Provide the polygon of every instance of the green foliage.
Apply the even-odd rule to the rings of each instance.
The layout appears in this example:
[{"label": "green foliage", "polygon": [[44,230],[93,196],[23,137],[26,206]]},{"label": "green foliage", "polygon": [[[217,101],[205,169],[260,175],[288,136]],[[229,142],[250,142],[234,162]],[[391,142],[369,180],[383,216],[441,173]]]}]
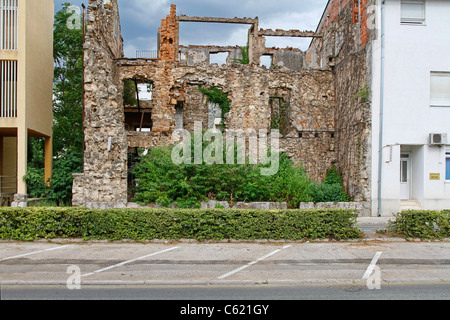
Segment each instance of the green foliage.
[{"label": "green foliage", "polygon": [[[289,107],[289,103],[284,101],[281,99],[270,98],[269,103],[272,111],[271,126],[271,130],[279,130],[281,134],[286,135],[289,130],[289,119],[288,115]],[[278,108],[273,104],[277,104],[278,102],[279,104]]]},{"label": "green foliage", "polygon": [[67,9],[70,4],[65,2],[62,9],[55,14],[54,31],[54,59],[55,63],[54,72],[54,100],[53,104],[54,120],[54,149],[56,154],[65,149],[70,148],[74,148],[78,150],[82,150],[83,144],[82,119],[83,66],[83,29],[67,29],[67,22],[72,13],[67,13]]},{"label": "green foliage", "polygon": [[[208,165],[204,163],[200,165],[192,164],[185,164],[177,165],[173,163],[171,157],[172,147],[159,147],[150,150],[146,156],[141,157],[132,172],[136,182],[136,186],[133,190],[136,202],[144,204],[155,202],[167,207],[176,201],[179,207],[198,207],[202,201],[210,199],[233,202],[256,202],[260,201],[281,202],[287,202],[290,208],[298,208],[300,202],[309,202],[318,200],[327,202],[334,201],[346,201],[341,192],[333,191],[319,197],[318,186],[309,179],[303,167],[299,165],[295,166],[292,160],[285,153],[279,154],[279,170],[277,174],[272,176],[261,176],[261,165],[239,164],[218,164]],[[342,191],[342,186],[329,185]],[[226,160],[226,147],[222,158]],[[195,163],[193,157],[191,163]]]},{"label": "green foliage", "polygon": [[239,63],[241,64],[248,65],[250,63],[249,54],[249,47],[247,46],[243,47],[241,47],[241,49],[242,59],[233,59],[234,64],[235,63]]},{"label": "green foliage", "polygon": [[210,209],[206,210],[186,209],[151,209],[139,210],[127,209],[105,210],[94,210],[79,208],[37,208],[20,209],[6,208],[0,208],[0,239],[27,241],[42,239],[69,238],[82,238],[88,240],[132,240],[141,241],[157,239],[177,240],[181,239],[212,240],[234,239],[239,240],[271,239],[278,240],[309,240],[330,238],[340,240],[361,238],[361,231],[355,227],[356,221],[356,213],[352,210],[232,210]]},{"label": "green foliage", "polygon": [[36,168],[32,166],[28,166],[26,175],[24,179],[27,185],[29,197],[34,198],[40,198],[45,197],[47,191],[47,187],[44,176],[45,174],[43,168]]},{"label": "green foliage", "polygon": [[394,221],[388,224],[387,231],[399,234],[405,238],[437,239],[447,238],[450,237],[450,211],[444,211],[440,212],[436,211],[414,211],[411,210],[405,211],[399,213]]},{"label": "green foliage", "polygon": [[345,191],[342,186],[342,180],[341,175],[334,166],[327,172],[324,183],[320,184],[315,184],[312,189],[311,194],[315,202],[348,202],[350,199]]},{"label": "green foliage", "polygon": [[136,91],[136,85],[133,79],[127,79],[123,81],[124,89],[124,93],[123,97],[125,106],[137,106]]},{"label": "green foliage", "polygon": [[350,98],[355,99],[361,99],[361,102],[366,103],[370,101],[371,90],[366,84],[363,88],[359,89],[357,93]]},{"label": "green foliage", "polygon": [[220,106],[222,113],[222,119],[224,119],[226,114],[230,111],[230,102],[228,99],[228,94],[224,93],[219,89],[215,87],[211,87],[208,89],[203,88],[199,86],[198,90],[208,97],[208,101],[212,103],[218,104]]},{"label": "green foliage", "polygon": [[59,205],[70,205],[72,197],[72,190],[73,180],[72,173],[82,171],[82,164],[81,155],[76,150],[68,149],[65,153],[61,153],[54,161],[52,176],[48,186],[44,178],[44,169],[40,169],[29,166],[25,178],[28,188],[29,196],[33,198],[41,198]]},{"label": "green foliage", "polygon": [[54,161],[52,176],[46,199],[55,202],[60,205],[70,205],[72,199],[73,173],[82,171],[82,156],[80,152],[76,150],[70,149],[60,154]]}]

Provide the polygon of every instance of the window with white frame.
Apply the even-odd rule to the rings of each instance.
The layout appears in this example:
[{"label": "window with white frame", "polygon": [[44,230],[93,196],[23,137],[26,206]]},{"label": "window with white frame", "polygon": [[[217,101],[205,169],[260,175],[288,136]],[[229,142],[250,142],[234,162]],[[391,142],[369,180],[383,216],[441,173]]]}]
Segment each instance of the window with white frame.
[{"label": "window with white frame", "polygon": [[425,24],[425,0],[401,0],[401,23],[404,24],[421,25]]},{"label": "window with white frame", "polygon": [[431,88],[430,86],[431,92],[431,106],[445,106],[450,107],[450,72],[431,72]]}]

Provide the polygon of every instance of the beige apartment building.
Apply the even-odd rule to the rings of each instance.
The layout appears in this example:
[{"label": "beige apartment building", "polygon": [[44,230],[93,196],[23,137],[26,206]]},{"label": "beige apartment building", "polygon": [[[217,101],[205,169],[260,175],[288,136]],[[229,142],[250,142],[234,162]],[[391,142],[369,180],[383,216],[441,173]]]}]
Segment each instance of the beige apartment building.
[{"label": "beige apartment building", "polygon": [[51,177],[52,141],[52,128],[53,124],[52,105],[53,59],[53,36],[54,4],[53,0],[0,0],[0,188],[3,204],[15,194],[27,194],[27,186],[23,179],[27,169],[27,146],[29,137],[45,137],[45,174],[46,180]]}]

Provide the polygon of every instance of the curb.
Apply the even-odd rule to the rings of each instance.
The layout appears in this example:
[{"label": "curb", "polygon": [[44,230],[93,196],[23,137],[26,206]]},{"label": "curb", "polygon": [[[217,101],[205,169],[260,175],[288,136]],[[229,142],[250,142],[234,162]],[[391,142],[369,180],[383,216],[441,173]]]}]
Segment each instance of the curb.
[{"label": "curb", "polygon": [[[366,286],[366,280],[362,279],[308,279],[306,280],[193,280],[189,281],[169,280],[160,281],[156,280],[130,281],[81,281],[81,287],[86,286],[94,287],[97,286],[225,286],[248,285],[303,285],[307,284],[314,285],[357,285]],[[450,280],[446,280],[441,278],[419,278],[417,279],[382,279],[382,285],[403,284],[422,284],[433,283],[446,284],[450,285]],[[67,287],[67,281],[4,281],[0,283],[0,287],[11,286],[52,286]]]}]

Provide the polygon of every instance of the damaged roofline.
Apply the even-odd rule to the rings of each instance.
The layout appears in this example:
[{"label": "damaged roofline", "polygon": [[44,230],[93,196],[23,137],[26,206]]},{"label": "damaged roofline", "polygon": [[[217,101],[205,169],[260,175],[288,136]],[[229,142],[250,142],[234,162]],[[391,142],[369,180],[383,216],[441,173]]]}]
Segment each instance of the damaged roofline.
[{"label": "damaged roofline", "polygon": [[259,20],[258,17],[254,18],[255,19],[249,18],[228,18],[206,17],[200,17],[196,16],[192,17],[183,15],[179,16],[177,16],[177,21],[182,22],[194,22],[215,23],[221,23],[240,24],[244,24],[253,25],[258,24]]}]

